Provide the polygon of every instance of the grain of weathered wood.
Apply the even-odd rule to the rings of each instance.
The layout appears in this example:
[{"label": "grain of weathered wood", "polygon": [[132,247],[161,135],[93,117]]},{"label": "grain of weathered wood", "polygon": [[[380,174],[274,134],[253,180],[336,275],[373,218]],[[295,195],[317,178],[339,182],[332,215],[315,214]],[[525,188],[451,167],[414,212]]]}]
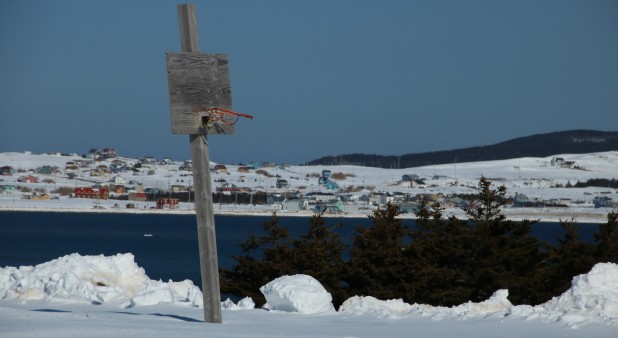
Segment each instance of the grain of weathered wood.
[{"label": "grain of weathered wood", "polygon": [[[192,134],[189,136],[192,156],[198,241],[204,309],[204,321],[211,323],[222,323],[218,262],[211,182],[207,135]],[[193,4],[180,4],[178,7],[180,27],[180,37],[183,52],[199,52],[195,11]]]},{"label": "grain of weathered wood", "polygon": [[202,118],[208,108],[213,107],[232,109],[231,91],[227,56],[223,54],[191,53],[174,53],[168,52],[166,57],[168,73],[168,81],[172,127],[172,132],[176,134],[233,134],[234,127],[223,123],[205,126],[202,122]]}]

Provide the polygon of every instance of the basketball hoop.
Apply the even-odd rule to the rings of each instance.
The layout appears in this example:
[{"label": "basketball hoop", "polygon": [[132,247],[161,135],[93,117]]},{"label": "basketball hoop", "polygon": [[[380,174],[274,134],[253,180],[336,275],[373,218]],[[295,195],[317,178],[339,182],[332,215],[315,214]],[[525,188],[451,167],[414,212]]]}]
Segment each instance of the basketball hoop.
[{"label": "basketball hoop", "polygon": [[241,116],[246,118],[253,119],[253,115],[244,114],[221,108],[217,107],[211,107],[206,110],[209,114],[206,124],[210,127],[217,123],[222,123],[226,125],[231,126],[235,125],[238,121]]}]

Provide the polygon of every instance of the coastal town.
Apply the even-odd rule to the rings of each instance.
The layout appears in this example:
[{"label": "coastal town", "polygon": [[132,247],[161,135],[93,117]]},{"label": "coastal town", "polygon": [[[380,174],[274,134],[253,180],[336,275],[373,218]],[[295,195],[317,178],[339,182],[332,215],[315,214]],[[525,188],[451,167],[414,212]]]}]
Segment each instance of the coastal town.
[{"label": "coastal town", "polygon": [[[306,215],[318,212],[330,215],[362,217],[371,214],[371,210],[389,203],[399,206],[402,215],[412,217],[421,198],[441,202],[447,215],[464,216],[463,209],[470,207],[469,196],[474,193],[479,177],[487,177],[495,186],[504,185],[508,192],[504,207],[505,215],[515,218],[555,217],[598,220],[617,206],[618,151],[592,154],[560,155],[543,158],[526,158],[487,162],[460,163],[401,169],[385,169],[356,166],[306,166],[250,162],[232,165],[211,162],[213,201],[216,213],[272,213]],[[0,154],[0,209],[24,210],[41,209],[46,210],[140,212],[192,212],[194,208],[193,179],[191,162],[146,156],[136,159],[120,156],[114,148],[95,148],[81,155],[60,153],[34,154],[29,152]]]}]

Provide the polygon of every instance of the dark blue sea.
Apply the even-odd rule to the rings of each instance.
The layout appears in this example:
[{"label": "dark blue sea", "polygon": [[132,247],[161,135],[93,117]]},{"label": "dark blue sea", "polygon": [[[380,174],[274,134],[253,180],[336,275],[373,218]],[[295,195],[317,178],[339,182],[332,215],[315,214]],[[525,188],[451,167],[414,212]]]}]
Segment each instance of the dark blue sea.
[{"label": "dark blue sea", "polygon": [[[77,253],[84,255],[114,255],[118,253],[132,253],[138,265],[144,268],[148,276],[152,279],[165,281],[190,279],[197,285],[201,285],[200,278],[196,219],[194,215],[128,214],[96,213],[24,212],[0,212],[0,267],[30,265],[37,265],[68,254]],[[219,265],[225,268],[231,267],[234,262],[232,256],[242,254],[239,245],[251,234],[262,235],[262,224],[270,219],[270,216],[215,216]],[[339,223],[345,225],[339,230],[345,242],[350,243],[356,225],[368,226],[372,223],[369,218],[326,218],[327,225]],[[561,236],[562,231],[558,223],[540,223],[533,226],[533,232],[539,239],[555,244],[555,238]],[[307,217],[279,217],[280,223],[288,228],[291,237],[295,238],[305,233],[309,225]],[[580,229],[583,240],[592,241],[592,234],[598,229],[597,225],[582,224]],[[414,226],[414,220],[403,220],[407,226]]]}]

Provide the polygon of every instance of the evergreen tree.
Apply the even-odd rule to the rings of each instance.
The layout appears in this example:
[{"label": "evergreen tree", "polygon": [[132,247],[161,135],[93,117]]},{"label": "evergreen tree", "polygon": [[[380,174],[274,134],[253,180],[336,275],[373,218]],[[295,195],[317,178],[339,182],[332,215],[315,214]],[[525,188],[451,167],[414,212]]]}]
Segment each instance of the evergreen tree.
[{"label": "evergreen tree", "polygon": [[303,235],[298,239],[290,240],[287,228],[280,224],[278,216],[274,212],[270,220],[263,223],[264,235],[260,236],[250,235],[246,241],[240,245],[244,255],[232,257],[237,262],[231,270],[222,270],[221,275],[221,292],[242,296],[251,296],[259,307],[266,302],[258,288],[283,275],[306,274],[317,279],[332,294],[334,306],[340,305],[346,298],[346,291],[341,285],[345,264],[343,260],[343,251],[345,247],[340,237],[334,230],[343,225],[337,224],[332,228],[328,228],[321,214],[314,215],[309,221],[309,228],[307,234]]},{"label": "evergreen tree", "polygon": [[539,221],[533,220],[525,220],[518,222],[508,220],[500,211],[505,202],[506,188],[502,185],[493,190],[491,181],[484,177],[480,178],[474,198],[466,212],[469,216],[470,231],[464,233],[467,237],[463,237],[466,263],[462,264],[464,271],[463,275],[469,280],[474,291],[469,300],[480,301],[487,299],[494,292],[499,289],[509,289],[510,299],[514,304],[534,302],[534,289],[530,287],[529,281],[534,278],[538,264],[548,257],[541,242],[531,235],[531,225]]},{"label": "evergreen tree", "polygon": [[408,261],[411,266],[414,284],[409,296],[413,302],[444,306],[450,306],[463,303],[468,300],[472,290],[462,273],[461,264],[466,261],[465,257],[468,253],[464,248],[464,239],[469,231],[465,223],[453,217],[446,219],[442,218],[444,208],[439,202],[433,202],[430,207],[428,200],[421,200],[415,214],[417,218],[415,228],[411,230],[412,242],[408,251]]},{"label": "evergreen tree", "polygon": [[367,229],[356,225],[352,246],[350,250],[350,261],[348,267],[348,282],[350,286],[350,292],[359,295],[370,295],[380,299],[402,298],[402,295],[408,287],[410,275],[407,270],[406,257],[404,253],[406,246],[404,242],[406,233],[402,220],[398,219],[399,211],[398,207],[388,203],[384,209],[380,208],[373,211],[373,215],[369,216],[373,222],[372,226]]},{"label": "evergreen tree", "polygon": [[583,242],[580,237],[579,232],[579,226],[573,218],[569,220],[560,220],[560,225],[564,231],[563,235],[557,238],[558,246],[548,246],[548,258],[539,264],[539,268],[536,277],[532,282],[533,286],[537,291],[538,303],[546,301],[557,295],[561,294],[570,288],[572,279],[575,276],[589,271],[595,263],[594,252],[595,248],[593,244]]},{"label": "evergreen tree", "polygon": [[250,296],[259,307],[265,303],[265,299],[259,290],[259,288],[274,279],[284,275],[292,274],[294,270],[291,258],[288,238],[289,234],[287,229],[279,223],[277,215],[273,213],[270,220],[263,223],[263,228],[266,234],[259,237],[252,235],[240,245],[244,255],[232,257],[237,262],[231,270],[221,270],[221,292],[241,296]]},{"label": "evergreen tree", "polygon": [[597,244],[597,250],[596,254],[597,262],[607,262],[618,263],[618,212],[612,211],[607,216],[607,222],[599,225],[599,230],[593,235]]},{"label": "evergreen tree", "polygon": [[492,189],[490,180],[482,176],[479,180],[476,193],[468,208],[465,209],[473,224],[485,223],[493,221],[498,222],[505,220],[506,217],[501,213],[501,208],[505,202],[506,188],[503,184],[496,189]]},{"label": "evergreen tree", "polygon": [[342,285],[345,272],[345,263],[343,259],[343,251],[345,247],[340,235],[334,231],[344,225],[337,224],[329,228],[326,224],[323,214],[315,214],[309,221],[310,226],[307,233],[298,239],[292,241],[292,247],[290,253],[294,268],[296,272],[309,275],[315,278],[330,292],[333,297],[333,305],[338,306],[349,297]]}]

